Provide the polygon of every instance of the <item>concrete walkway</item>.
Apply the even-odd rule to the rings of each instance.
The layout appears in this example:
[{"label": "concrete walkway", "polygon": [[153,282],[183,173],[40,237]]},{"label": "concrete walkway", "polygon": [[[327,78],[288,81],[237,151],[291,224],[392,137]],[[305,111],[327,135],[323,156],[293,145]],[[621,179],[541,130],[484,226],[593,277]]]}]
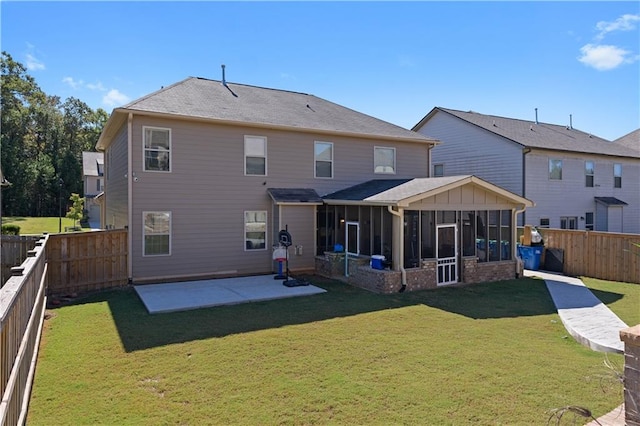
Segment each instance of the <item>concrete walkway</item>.
[{"label": "concrete walkway", "polygon": [[548,290],[554,302],[561,320],[567,330],[577,341],[593,350],[603,352],[624,353],[624,345],[619,336],[619,331],[629,327],[622,320],[597,298],[593,294],[580,279],[549,272],[525,270],[523,276],[544,278]]}]

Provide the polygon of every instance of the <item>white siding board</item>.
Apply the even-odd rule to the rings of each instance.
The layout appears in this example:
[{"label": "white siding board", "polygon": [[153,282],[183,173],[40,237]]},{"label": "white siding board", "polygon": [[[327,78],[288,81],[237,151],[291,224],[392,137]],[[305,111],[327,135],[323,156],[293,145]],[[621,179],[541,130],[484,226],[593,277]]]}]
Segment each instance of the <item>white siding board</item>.
[{"label": "white siding board", "polygon": [[517,144],[443,112],[438,112],[417,131],[420,133],[438,139],[443,143],[432,149],[432,164],[444,164],[444,172],[445,176],[472,174],[514,193],[522,196],[522,147]]},{"label": "white siding board", "polygon": [[[526,155],[526,197],[535,202],[536,206],[526,210],[526,223],[538,226],[540,218],[550,218],[550,228],[560,228],[560,216],[577,217],[585,217],[586,212],[595,212],[596,229],[601,229],[607,221],[600,208],[596,209],[595,197],[615,197],[627,203],[622,209],[622,232],[631,233],[640,233],[640,161],[577,153],[545,151],[537,150]],[[550,158],[563,160],[562,180],[549,180],[548,163]],[[594,187],[586,187],[584,161],[593,161],[595,170]],[[614,188],[613,171],[613,163],[621,163],[623,167],[623,177],[622,188]],[[578,220],[578,229],[585,229],[585,220]]]}]

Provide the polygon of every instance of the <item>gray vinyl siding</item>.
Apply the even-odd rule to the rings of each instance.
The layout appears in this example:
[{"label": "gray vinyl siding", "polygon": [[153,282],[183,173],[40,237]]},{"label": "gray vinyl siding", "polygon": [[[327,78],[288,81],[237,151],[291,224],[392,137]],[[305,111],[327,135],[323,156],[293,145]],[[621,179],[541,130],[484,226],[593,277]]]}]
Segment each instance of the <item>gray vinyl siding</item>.
[{"label": "gray vinyl siding", "polygon": [[[289,250],[289,267],[292,272],[303,270],[313,270],[315,266],[315,223],[316,211],[315,206],[311,206],[285,205],[280,208],[280,220],[279,229],[283,229],[287,228],[292,238],[292,245]],[[296,247],[300,247],[301,255],[296,254]],[[277,235],[275,235],[273,240],[277,239]]]},{"label": "gray vinyl siding", "polygon": [[127,125],[124,124],[105,154],[105,170],[109,171],[104,177],[105,200],[106,204],[105,209],[105,216],[102,220],[102,228],[123,228],[128,225],[127,208],[128,199],[127,176],[128,140],[127,131]]},{"label": "gray vinyl siding", "polygon": [[[608,219],[602,217],[602,209],[596,207],[595,197],[615,197],[627,203],[622,209],[620,232],[631,233],[640,233],[640,161],[579,153],[560,152],[536,150],[526,155],[526,197],[535,202],[535,207],[527,209],[526,218],[528,224],[539,225],[539,218],[550,218],[550,228],[559,228],[561,216],[578,217],[578,229],[585,229],[585,221],[579,218],[584,218],[586,212],[595,212],[595,222],[596,230],[612,230],[601,228],[606,223],[610,223]],[[550,158],[563,160],[562,180],[549,180],[549,162]],[[593,161],[595,170],[594,179],[594,187],[585,187],[585,161]],[[613,163],[623,164],[623,175],[622,188],[614,188]]]},{"label": "gray vinyl siding", "polygon": [[[396,148],[397,177],[425,177],[428,173],[428,147],[422,144],[352,138],[222,125],[192,121],[167,120],[141,116],[133,116],[133,173],[139,178],[133,185],[132,227],[133,280],[205,275],[255,274],[271,272],[273,267],[271,245],[273,241],[274,217],[273,203],[267,192],[267,188],[313,188],[322,195],[371,179],[391,176],[373,174],[373,146],[390,146]],[[171,256],[143,257],[142,215],[144,211],[169,211],[172,215]],[[143,167],[142,126],[155,126],[171,129],[171,172],[144,172]],[[314,232],[314,210],[310,208],[299,209],[304,216],[297,221],[287,214],[299,210],[288,206],[285,215],[291,226],[295,224],[294,245],[302,241],[304,255],[295,261],[306,267],[315,251]],[[267,136],[267,176],[244,176],[244,135]],[[244,251],[244,213],[247,209],[267,211],[267,246],[266,250]],[[314,179],[314,141],[325,141],[334,143],[334,179]]]},{"label": "gray vinyl siding", "polygon": [[522,193],[522,159],[523,151],[520,145],[443,112],[438,112],[417,131],[421,134],[438,139],[442,142],[432,150],[432,164],[444,164],[444,176],[450,176],[471,174],[483,179],[521,196],[528,196]]}]

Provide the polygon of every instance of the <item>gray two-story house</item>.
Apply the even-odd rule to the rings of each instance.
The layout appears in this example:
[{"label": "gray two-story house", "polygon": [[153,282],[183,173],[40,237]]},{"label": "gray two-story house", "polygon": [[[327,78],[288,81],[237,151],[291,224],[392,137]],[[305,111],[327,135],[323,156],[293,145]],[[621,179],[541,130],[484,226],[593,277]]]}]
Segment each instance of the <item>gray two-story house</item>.
[{"label": "gray two-story house", "polygon": [[[531,205],[531,201],[470,175],[430,179],[431,149],[439,142],[431,138],[308,94],[198,78],[188,78],[114,110],[96,146],[105,153],[105,186],[103,228],[129,228],[129,274],[132,282],[148,282],[269,273],[274,270],[274,247],[280,243],[283,229],[290,234],[289,261],[291,271],[321,271],[330,275],[338,270],[326,266],[327,253],[347,252],[354,265],[342,270],[348,277],[360,276],[358,284],[367,287],[369,282],[380,282],[375,291],[419,288],[426,281],[429,286],[491,278],[512,278],[516,273],[514,220],[516,213]],[[383,256],[389,269],[373,272],[367,260],[374,255]],[[422,273],[428,280],[416,280]]]},{"label": "gray two-story house", "polygon": [[432,170],[435,177],[470,173],[535,202],[535,207],[529,209],[519,217],[519,223],[543,227],[634,233],[640,233],[640,151],[633,148],[635,135],[630,134],[620,143],[615,143],[581,131],[570,125],[558,125],[529,120],[515,119],[436,107],[414,126],[413,130],[438,139],[442,142],[432,150]]}]

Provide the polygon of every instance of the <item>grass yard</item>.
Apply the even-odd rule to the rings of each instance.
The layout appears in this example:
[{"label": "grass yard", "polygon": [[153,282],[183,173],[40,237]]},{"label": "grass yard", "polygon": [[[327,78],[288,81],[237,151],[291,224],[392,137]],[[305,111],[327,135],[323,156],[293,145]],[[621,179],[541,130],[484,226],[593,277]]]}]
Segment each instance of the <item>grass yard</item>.
[{"label": "grass yard", "polygon": [[[640,284],[626,283],[608,281],[585,277],[581,277],[582,280],[589,289],[621,319],[629,326],[640,324]],[[626,294],[626,297],[620,298],[616,294]]]},{"label": "grass yard", "polygon": [[[516,425],[547,424],[550,410],[572,404],[589,408],[597,418],[622,403],[622,389],[604,366],[605,356],[579,345],[567,335],[542,280],[526,279],[392,295],[374,294],[333,281],[312,276],[313,283],[328,290],[325,294],[150,316],[132,289],[99,293],[51,311],[45,325],[28,418],[29,425],[76,424],[125,424],[146,425],[169,424],[380,424],[501,424]],[[625,286],[600,291],[619,303],[635,291]],[[610,359],[622,366],[621,355],[608,355]],[[568,413],[562,423],[570,422]]]},{"label": "grass yard", "polygon": [[[2,217],[2,224],[14,224],[20,226],[20,235],[38,235],[45,232],[50,233],[58,233],[60,219],[57,217]],[[64,217],[63,216],[61,223],[61,228],[62,232],[65,232],[65,227],[70,228],[74,226],[74,220]],[[79,222],[76,222],[76,226],[80,226]],[[89,228],[85,228],[82,230],[89,230]]]}]

